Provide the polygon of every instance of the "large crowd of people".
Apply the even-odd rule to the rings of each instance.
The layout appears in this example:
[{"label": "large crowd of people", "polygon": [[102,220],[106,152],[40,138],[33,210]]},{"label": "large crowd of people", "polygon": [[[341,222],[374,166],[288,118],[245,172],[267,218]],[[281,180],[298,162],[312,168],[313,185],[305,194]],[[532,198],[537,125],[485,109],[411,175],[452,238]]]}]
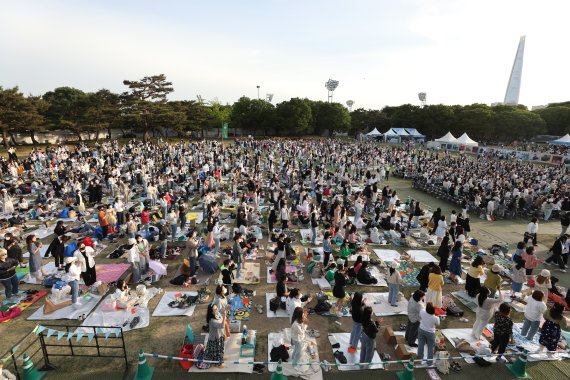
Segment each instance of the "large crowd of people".
[{"label": "large crowd of people", "polygon": [[[246,257],[260,245],[248,228],[263,225],[268,242],[276,245],[269,272],[275,275],[278,307],[285,309],[290,317],[293,362],[300,360],[305,335],[315,335],[308,327],[308,306],[314,297],[288,285],[287,262],[301,256],[295,249],[293,227],[311,230],[308,244],[322,248],[324,258],[320,268],[337,301],[333,314],[341,316],[350,310],[353,320],[349,352],[355,351],[360,341],[362,364],[371,361],[381,320],[373,320],[371,306],[358,292],[349,299],[346,287],[352,283],[373,284],[378,280],[371,275],[368,260],[363,260],[366,244],[392,243],[399,246],[410,244],[412,231],[421,229],[419,221],[427,212],[417,201],[401,199],[387,182],[393,174],[414,178],[415,184],[425,190],[448,194],[461,208],[446,217],[439,208],[430,214],[425,227],[433,245],[439,245],[440,262],[427,264],[419,273],[420,289],[410,298],[406,339],[410,346],[419,346],[418,353],[433,359],[435,332],[441,320],[435,314],[443,305],[444,274],[454,281],[463,275],[461,264],[463,245],[470,235],[469,213],[481,212],[492,217],[542,210],[541,217],[547,221],[554,215],[570,219],[570,201],[567,195],[568,174],[565,167],[540,165],[465,155],[449,155],[403,147],[333,140],[243,139],[226,145],[213,141],[166,143],[131,141],[123,145],[113,142],[74,146],[59,145],[33,150],[23,158],[13,149],[0,163],[2,179],[1,200],[5,249],[0,250],[0,277],[8,300],[19,294],[14,268],[29,265],[32,277],[43,279],[42,242],[33,233],[27,233],[29,227],[59,219],[55,231],[44,257],[53,256],[57,270],[66,272],[65,278],[72,290],[72,301],[76,305],[80,279],[88,286],[96,282],[92,240],[112,240],[126,238],[126,259],[130,263],[133,283],[142,282],[152,260],[164,258],[172,241],[184,240],[184,256],[189,262],[189,281],[195,280],[200,255],[209,255],[220,262],[222,281],[206,314],[209,337],[204,359],[221,362],[228,333],[226,315],[229,294],[237,291],[233,282],[242,276]],[[486,268],[481,256],[476,256],[467,271],[465,290],[479,304],[473,335],[479,339],[484,326],[495,316],[497,332],[491,348],[503,355],[510,333],[510,310],[496,294],[501,286],[499,265]],[[538,219],[534,218],[528,227],[513,264],[513,289],[518,292],[540,262],[533,260],[533,248],[537,243]],[[562,315],[556,306],[547,311],[529,308],[525,332],[532,338],[537,320],[546,311],[549,335],[540,342],[551,351]],[[388,303],[397,308],[402,279],[396,262],[387,267]],[[555,263],[565,272],[569,248],[564,229],[547,263]],[[536,280],[532,298],[541,302],[552,288],[550,272],[543,270]],[[235,215],[230,216],[237,232],[230,235],[222,223],[224,202],[230,200],[235,204]],[[186,219],[191,207],[203,214],[203,230]],[[231,242],[229,257],[222,258],[221,242],[227,236]],[[21,244],[25,234],[29,261],[23,259]],[[199,199],[197,206],[189,201]]]}]

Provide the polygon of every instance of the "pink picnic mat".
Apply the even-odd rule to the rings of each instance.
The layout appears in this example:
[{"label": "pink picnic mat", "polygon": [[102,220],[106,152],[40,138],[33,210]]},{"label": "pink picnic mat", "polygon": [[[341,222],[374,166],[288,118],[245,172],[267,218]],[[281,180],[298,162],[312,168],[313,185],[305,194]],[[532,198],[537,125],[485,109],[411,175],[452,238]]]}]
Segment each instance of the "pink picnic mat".
[{"label": "pink picnic mat", "polygon": [[[288,265],[286,267],[286,273],[294,273],[297,271],[297,267],[296,266],[292,266]],[[273,273],[271,273],[271,279],[272,283],[277,283],[276,275],[275,272]]]},{"label": "pink picnic mat", "polygon": [[100,281],[106,283],[117,281],[121,276],[130,266],[130,264],[122,263],[114,263],[110,264],[96,264],[96,271],[97,281]]}]

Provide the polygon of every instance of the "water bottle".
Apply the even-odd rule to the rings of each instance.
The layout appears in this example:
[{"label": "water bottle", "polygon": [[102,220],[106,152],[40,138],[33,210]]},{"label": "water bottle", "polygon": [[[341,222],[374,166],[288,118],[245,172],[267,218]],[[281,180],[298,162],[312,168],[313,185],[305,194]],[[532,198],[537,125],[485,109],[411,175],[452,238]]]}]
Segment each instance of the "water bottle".
[{"label": "water bottle", "polygon": [[242,337],[242,345],[246,344],[247,340],[247,326],[245,325],[243,326]]}]

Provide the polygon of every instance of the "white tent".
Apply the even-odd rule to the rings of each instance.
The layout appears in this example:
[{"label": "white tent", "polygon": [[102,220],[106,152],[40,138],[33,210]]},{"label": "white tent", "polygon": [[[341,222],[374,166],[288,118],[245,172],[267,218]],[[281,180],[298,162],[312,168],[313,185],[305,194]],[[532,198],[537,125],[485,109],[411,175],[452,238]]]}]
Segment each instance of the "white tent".
[{"label": "white tent", "polygon": [[561,145],[570,145],[570,135],[568,134],[566,134],[566,135],[556,140],[550,142],[550,144]]},{"label": "white tent", "polygon": [[448,132],[446,135],[440,138],[435,140],[436,142],[449,143],[453,143],[457,142],[457,139],[450,133],[452,132]]},{"label": "white tent", "polygon": [[377,129],[378,128],[374,128],[371,132],[367,133],[366,136],[374,137],[378,136],[382,136],[382,132],[381,134]]},{"label": "white tent", "polygon": [[463,135],[458,138],[456,142],[459,144],[463,145],[478,146],[478,143],[473,140],[465,133]]}]

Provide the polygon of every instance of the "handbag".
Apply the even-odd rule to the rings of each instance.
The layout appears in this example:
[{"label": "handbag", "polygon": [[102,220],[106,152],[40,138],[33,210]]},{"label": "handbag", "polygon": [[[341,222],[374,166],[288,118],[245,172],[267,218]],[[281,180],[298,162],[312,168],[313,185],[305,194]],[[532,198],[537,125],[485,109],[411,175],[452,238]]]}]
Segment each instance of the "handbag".
[{"label": "handbag", "polygon": [[271,299],[270,298],[269,305],[270,311],[277,312],[277,311],[280,307],[281,301],[279,297],[275,297]]}]

